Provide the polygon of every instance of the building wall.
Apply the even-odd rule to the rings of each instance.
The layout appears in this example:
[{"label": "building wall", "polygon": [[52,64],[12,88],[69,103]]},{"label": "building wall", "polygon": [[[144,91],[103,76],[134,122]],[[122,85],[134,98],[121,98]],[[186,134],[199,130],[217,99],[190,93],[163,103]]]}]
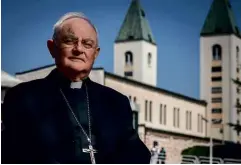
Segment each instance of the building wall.
[{"label": "building wall", "polygon": [[[174,132],[202,137],[206,137],[206,123],[202,120],[197,118],[199,115],[205,117],[206,115],[206,106],[198,104],[170,95],[152,90],[147,89],[141,86],[136,85],[124,82],[119,80],[119,81],[111,77],[106,76],[105,85],[114,89],[122,93],[127,96],[132,96],[132,100],[136,96],[136,102],[139,106],[140,109],[139,114],[139,124],[144,125],[149,128],[169,131]],[[147,114],[149,115],[149,106],[150,100],[152,103],[152,111],[151,115],[152,121],[145,120],[146,111],[145,113],[145,103],[146,99],[148,102]],[[160,121],[160,104],[166,105],[166,118],[165,116],[166,123]],[[174,107],[179,109],[179,127],[174,127]],[[191,112],[191,129],[188,130],[186,127],[186,120],[187,122],[186,114],[187,110]],[[199,132],[198,130],[198,120],[200,124],[199,128],[202,127],[202,132],[200,128]],[[176,112],[176,122],[178,117]]]},{"label": "building wall", "polygon": [[[240,41],[237,37],[230,35],[226,35],[224,36],[217,36],[201,37],[200,40],[200,99],[208,101],[208,119],[215,118],[217,114],[212,114],[212,108],[222,108],[222,112],[219,116],[223,119],[221,124],[212,124],[212,131],[208,130],[208,132],[212,132],[212,136],[219,139],[229,140],[236,141],[237,137],[236,133],[226,124],[232,122],[236,122],[236,117],[237,115],[235,106],[237,96],[236,87],[230,78],[236,77],[236,57],[235,53],[236,49],[236,45],[240,45]],[[212,45],[219,44],[222,49],[222,60],[213,60],[212,55]],[[212,103],[212,98],[219,96],[216,94],[212,94],[212,87],[216,87],[221,85],[222,89],[222,93],[219,94],[222,99],[222,103]],[[222,69],[221,73],[216,73],[212,72],[212,67],[221,65]],[[212,77],[216,77],[221,75],[222,80],[218,82],[212,82]],[[223,133],[220,133],[220,129],[223,129]]]},{"label": "building wall", "polygon": [[[120,76],[124,76],[125,66],[125,54],[127,51],[131,51],[133,55],[133,74],[132,78],[137,81],[155,86],[156,86],[157,82],[157,47],[145,41],[134,41],[130,42],[118,43],[114,44],[114,73]],[[152,63],[149,67],[148,65],[148,53],[151,53],[152,59]]]},{"label": "building wall", "polygon": [[17,73],[16,77],[25,82],[29,81],[43,78],[47,76],[52,70],[56,68],[55,64],[54,66],[52,66],[45,68],[37,70],[22,74],[18,75]]}]

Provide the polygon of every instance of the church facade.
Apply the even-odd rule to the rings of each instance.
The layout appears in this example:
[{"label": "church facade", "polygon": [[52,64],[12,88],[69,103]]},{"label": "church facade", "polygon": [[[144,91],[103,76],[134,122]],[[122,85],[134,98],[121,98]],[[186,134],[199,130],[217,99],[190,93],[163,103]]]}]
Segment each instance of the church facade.
[{"label": "church facade", "polygon": [[[141,5],[139,0],[133,0],[129,8],[114,44],[114,73],[107,72],[102,68],[95,68],[91,71],[90,78],[96,82],[112,88],[124,94],[129,98],[133,111],[133,125],[138,131],[140,137],[147,146],[151,148],[154,141],[158,141],[160,146],[165,148],[167,153],[167,163],[180,163],[182,150],[195,145],[209,145],[209,139],[211,135],[214,139],[214,143],[221,143],[225,141],[238,141],[240,137],[226,123],[241,121],[241,115],[237,113],[235,106],[239,101],[240,97],[239,89],[232,83],[231,78],[240,79],[240,74],[239,70],[240,62],[241,35],[235,22],[230,3],[225,0],[214,0],[207,17],[200,35],[200,100],[189,97],[157,87],[157,69],[158,47],[155,41],[154,36],[149,25],[146,14]],[[55,64],[15,74],[22,81],[29,81],[45,77],[55,68]],[[226,19],[226,23],[221,23],[224,17]],[[220,19],[217,15],[221,15]]]}]

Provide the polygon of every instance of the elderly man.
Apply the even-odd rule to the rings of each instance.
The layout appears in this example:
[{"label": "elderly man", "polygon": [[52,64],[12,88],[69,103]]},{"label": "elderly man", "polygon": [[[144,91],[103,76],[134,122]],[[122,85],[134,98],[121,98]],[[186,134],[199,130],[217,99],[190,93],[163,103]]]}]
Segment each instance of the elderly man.
[{"label": "elderly man", "polygon": [[97,30],[91,22],[84,16],[80,13],[66,13],[54,26],[54,32],[52,40],[47,40],[47,45],[50,53],[54,59],[57,67],[45,78],[23,83],[9,90],[5,98],[2,111],[2,120],[5,128],[2,134],[2,163],[65,163],[63,164],[78,163],[146,163],[150,163],[150,153],[146,147],[139,138],[132,125],[132,114],[128,98],[114,90],[91,81],[88,77],[94,62],[98,55],[100,50],[98,46]]}]

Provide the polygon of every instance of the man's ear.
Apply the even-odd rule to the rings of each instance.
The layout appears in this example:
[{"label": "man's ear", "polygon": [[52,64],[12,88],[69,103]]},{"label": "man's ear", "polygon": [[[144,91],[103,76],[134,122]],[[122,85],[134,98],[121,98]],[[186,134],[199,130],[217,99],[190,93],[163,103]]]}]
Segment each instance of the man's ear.
[{"label": "man's ear", "polygon": [[100,47],[99,46],[96,50],[95,55],[95,60],[98,56],[100,51]]},{"label": "man's ear", "polygon": [[53,59],[54,57],[55,59],[56,52],[55,54],[56,48],[56,46],[53,40],[48,40],[47,42],[47,46],[50,53]]}]

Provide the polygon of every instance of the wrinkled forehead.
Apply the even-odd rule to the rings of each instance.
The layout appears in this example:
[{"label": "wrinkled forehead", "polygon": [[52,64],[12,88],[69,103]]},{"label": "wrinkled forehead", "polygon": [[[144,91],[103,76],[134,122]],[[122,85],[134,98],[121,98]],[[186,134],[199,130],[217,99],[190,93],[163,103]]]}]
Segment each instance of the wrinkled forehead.
[{"label": "wrinkled forehead", "polygon": [[97,33],[93,26],[86,20],[85,19],[77,18],[72,18],[63,22],[61,26],[60,35],[63,36],[70,35],[74,35],[75,37],[82,38],[90,38],[94,40],[95,42],[97,39]]}]

